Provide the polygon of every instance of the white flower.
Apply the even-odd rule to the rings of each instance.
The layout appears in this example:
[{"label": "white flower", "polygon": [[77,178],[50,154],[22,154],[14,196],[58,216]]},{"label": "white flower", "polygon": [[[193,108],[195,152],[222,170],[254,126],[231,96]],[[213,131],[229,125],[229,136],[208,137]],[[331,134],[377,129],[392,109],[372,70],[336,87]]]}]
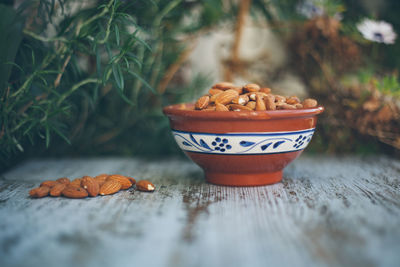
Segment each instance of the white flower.
[{"label": "white flower", "polygon": [[376,42],[388,44],[392,44],[394,43],[397,36],[393,29],[392,25],[384,21],[376,21],[369,19],[364,19],[363,21],[358,24],[357,25],[357,29],[358,29],[365,39]]}]

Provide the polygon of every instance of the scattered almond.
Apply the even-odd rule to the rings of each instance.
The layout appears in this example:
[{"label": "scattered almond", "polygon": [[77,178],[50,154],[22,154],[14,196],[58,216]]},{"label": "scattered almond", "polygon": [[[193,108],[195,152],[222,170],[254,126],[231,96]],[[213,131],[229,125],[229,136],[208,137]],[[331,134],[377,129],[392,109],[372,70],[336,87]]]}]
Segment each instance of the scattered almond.
[{"label": "scattered almond", "polygon": [[50,187],[46,186],[40,186],[40,187],[32,189],[29,193],[31,197],[36,198],[41,198],[47,196],[49,196],[48,195],[50,191]]},{"label": "scattered almond", "polygon": [[146,180],[141,180],[136,183],[136,187],[139,191],[150,192],[154,191],[155,189],[155,187],[150,181]]},{"label": "scattered almond", "polygon": [[51,188],[50,192],[50,196],[57,197],[61,196],[62,191],[64,190],[67,185],[63,183],[59,183],[56,185],[52,188]]},{"label": "scattered almond", "polygon": [[132,185],[131,181],[126,177],[122,175],[114,174],[116,175],[111,175],[106,179],[109,180],[114,180],[118,181],[121,185],[121,189],[124,190],[130,188]]},{"label": "scattered almond", "polygon": [[81,187],[81,180],[83,179],[79,178],[74,179],[72,182],[70,182],[69,186]]},{"label": "scattered almond", "polygon": [[108,195],[113,194],[117,192],[121,189],[122,185],[117,180],[111,179],[109,181],[109,179],[101,186],[100,191],[100,195]]},{"label": "scattered almond", "polygon": [[108,178],[109,174],[101,174],[94,177],[94,178],[98,183],[101,188],[101,185],[103,185],[107,178]]},{"label": "scattered almond", "polygon": [[69,185],[68,184],[62,192],[62,195],[68,198],[75,198],[79,199],[80,198],[84,198],[88,196],[88,193],[84,188],[80,187],[73,186]]},{"label": "scattered almond", "polygon": [[[106,174],[101,174],[94,177],[88,176],[84,176],[81,178],[75,178],[72,182],[66,177],[59,178],[55,181],[50,180],[42,182],[40,186],[29,191],[29,195],[34,198],[41,198],[49,195],[55,197],[64,196],[70,198],[84,198],[88,196],[94,197],[99,194],[104,195],[108,195],[113,194],[122,189],[127,189],[136,184],[136,180],[134,178],[117,174],[112,175]],[[150,183],[154,187],[154,185]]]},{"label": "scattered almond", "polygon": [[58,182],[54,181],[47,180],[49,181],[45,181],[40,184],[40,187],[44,187],[43,186],[51,188],[55,186]]},{"label": "scattered almond", "polygon": [[67,177],[63,177],[58,179],[55,181],[62,184],[69,184],[70,182],[70,181]]},{"label": "scattered almond", "polygon": [[126,176],[126,178],[128,178],[131,182],[132,185],[135,185],[136,184],[136,180],[134,178]]},{"label": "scattered almond", "polygon": [[99,193],[99,185],[97,181],[93,178],[89,176],[85,176],[82,178],[81,185],[82,187],[87,190],[89,196],[94,197],[98,195]]}]

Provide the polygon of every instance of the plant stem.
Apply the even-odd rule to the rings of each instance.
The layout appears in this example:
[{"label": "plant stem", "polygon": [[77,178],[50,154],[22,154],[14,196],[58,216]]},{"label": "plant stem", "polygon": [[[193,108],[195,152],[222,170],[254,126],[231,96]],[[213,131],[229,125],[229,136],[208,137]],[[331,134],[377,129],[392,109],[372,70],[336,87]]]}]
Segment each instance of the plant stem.
[{"label": "plant stem", "polygon": [[59,101],[58,99],[57,105],[59,105],[70,95],[75,91],[81,87],[82,86],[91,83],[101,83],[101,80],[94,78],[90,78],[83,80],[79,82],[72,86],[70,90],[66,92],[62,95],[61,94]]},{"label": "plant stem", "polygon": [[45,37],[38,35],[33,32],[26,29],[25,30],[24,28],[23,33],[30,36],[35,39],[39,40],[43,42],[56,42],[54,41],[68,42],[68,40],[66,38],[62,37]]}]

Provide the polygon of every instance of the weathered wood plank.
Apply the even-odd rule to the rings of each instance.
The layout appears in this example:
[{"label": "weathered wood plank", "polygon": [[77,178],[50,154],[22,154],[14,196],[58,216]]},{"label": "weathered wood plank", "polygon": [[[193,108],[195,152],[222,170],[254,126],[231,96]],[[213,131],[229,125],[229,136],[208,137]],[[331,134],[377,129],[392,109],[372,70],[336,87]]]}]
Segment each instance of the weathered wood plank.
[{"label": "weathered wood plank", "polygon": [[[290,266],[400,266],[400,161],[384,157],[361,158],[353,157],[310,157],[302,156],[286,169],[283,183],[270,186],[237,188],[211,185],[204,182],[200,169],[190,162],[174,160],[155,162],[122,158],[98,159],[71,159],[30,161],[4,174],[0,183],[0,266],[132,266],[265,266],[269,265]],[[150,179],[158,186],[155,193],[143,193],[130,190],[110,196],[77,200],[59,198],[29,199],[28,190],[43,180],[66,176],[71,178],[104,173],[122,173],[141,179]]]}]

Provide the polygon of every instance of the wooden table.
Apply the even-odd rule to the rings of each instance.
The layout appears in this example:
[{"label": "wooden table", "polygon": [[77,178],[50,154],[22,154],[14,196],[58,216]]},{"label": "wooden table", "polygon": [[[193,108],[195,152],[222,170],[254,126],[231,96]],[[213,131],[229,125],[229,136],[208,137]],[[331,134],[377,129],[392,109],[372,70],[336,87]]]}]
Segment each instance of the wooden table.
[{"label": "wooden table", "polygon": [[[382,156],[369,158],[320,156],[310,157],[304,155],[285,169],[283,182],[272,186],[235,188],[208,184],[203,180],[201,170],[190,161],[172,160],[152,162],[136,159],[120,158],[98,159],[66,159],[29,161],[4,174],[0,184],[0,266],[97,266],[282,266],[400,266],[400,161]],[[28,197],[29,189],[38,185],[41,181],[65,176],[73,178],[85,175],[95,175],[101,173],[120,173],[153,181],[157,187],[155,193],[142,193],[132,189],[109,196],[79,200],[59,198],[32,199]]]}]

